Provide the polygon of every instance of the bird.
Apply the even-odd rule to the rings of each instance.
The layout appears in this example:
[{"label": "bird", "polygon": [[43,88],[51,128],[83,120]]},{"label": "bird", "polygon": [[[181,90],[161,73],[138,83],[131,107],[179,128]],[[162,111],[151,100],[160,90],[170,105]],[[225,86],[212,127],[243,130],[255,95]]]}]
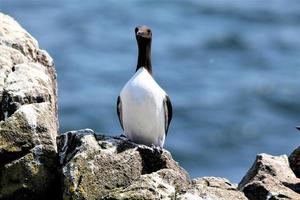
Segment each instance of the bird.
[{"label": "bird", "polygon": [[155,80],[152,73],[151,54],[152,30],[147,26],[143,25],[135,27],[135,36],[138,47],[138,56],[136,69],[134,74],[122,89],[117,99],[117,112],[120,124],[124,134],[127,139],[135,143],[141,144],[162,150],[169,128],[173,113],[171,100],[167,93],[163,90]]}]

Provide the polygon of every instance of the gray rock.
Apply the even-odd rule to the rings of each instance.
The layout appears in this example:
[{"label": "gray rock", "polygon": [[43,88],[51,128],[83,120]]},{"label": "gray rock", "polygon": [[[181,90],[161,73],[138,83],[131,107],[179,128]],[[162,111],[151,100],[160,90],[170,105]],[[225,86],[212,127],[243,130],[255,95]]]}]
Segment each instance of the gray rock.
[{"label": "gray rock", "polygon": [[188,175],[172,158],[169,152],[165,150],[161,154],[144,145],[138,145],[121,138],[97,135],[91,130],[87,129],[85,130],[73,131],[65,133],[59,136],[58,143],[60,162],[62,166],[63,194],[63,199],[165,199],[174,198],[176,194],[188,187],[189,183],[189,179]]},{"label": "gray rock", "polygon": [[[297,177],[300,178],[300,146],[294,150],[289,157],[289,163],[291,168]],[[300,130],[300,126],[296,126],[296,129]]]},{"label": "gray rock", "polygon": [[212,199],[216,200],[235,199],[239,199],[243,200],[247,199],[242,192],[238,191],[237,187],[224,178],[205,177],[191,181],[186,173],[172,158],[169,152],[165,150],[161,154],[146,146],[133,143],[123,138],[100,135],[89,129],[76,131],[70,131],[59,136],[58,143],[60,162],[62,166],[63,194],[63,199],[106,199],[123,200],[128,199],[132,200],[165,199],[180,200],[197,199],[202,200]]},{"label": "gray rock", "polygon": [[[129,186],[125,187],[116,188],[109,191],[107,195],[102,196],[102,197],[98,199],[111,199],[120,200],[129,199],[133,200],[164,199],[175,199],[177,194],[181,190],[180,185],[180,180],[182,180],[182,175],[178,172],[172,169],[162,169],[157,172],[154,172],[150,174],[144,174],[132,182]],[[176,184],[177,181],[177,186]]]},{"label": "gray rock", "polygon": [[199,178],[192,181],[192,183],[186,191],[176,197],[176,200],[227,200],[231,199],[238,200],[247,200],[247,199],[243,193],[238,190],[236,186],[229,182],[227,179],[214,177],[202,177],[204,178]]},{"label": "gray rock", "polygon": [[251,200],[264,200],[269,199],[276,200],[291,199],[296,200],[300,199],[299,189],[300,183],[300,179],[298,179],[290,168],[289,165],[288,159],[286,155],[278,156],[273,156],[265,154],[259,154],[250,170],[247,173],[239,184],[239,189],[243,191],[247,197]]},{"label": "gray rock", "polygon": [[45,51],[40,49],[36,40],[15,21],[9,16],[0,13],[0,199],[47,199],[52,197],[56,198],[55,194],[59,184],[58,177],[55,172],[57,168],[57,158],[56,139],[58,127],[57,114],[57,88],[55,68],[52,59]]},{"label": "gray rock", "polygon": [[295,174],[299,179],[300,175],[300,146],[294,150],[289,157],[289,163],[291,168]]},{"label": "gray rock", "polygon": [[[89,129],[68,132],[57,137],[58,126],[57,113],[57,90],[56,73],[52,59],[45,51],[40,49],[36,40],[9,16],[0,13],[0,199],[5,200],[70,199],[81,199],[92,200],[96,199],[133,200],[149,199],[196,200],[223,200],[234,199],[267,200],[300,199],[300,166],[300,146],[287,159],[287,156],[272,156],[264,154],[258,155],[253,165],[237,187],[224,178],[206,177],[190,180],[185,170],[181,168],[168,151],[163,150],[162,154],[146,146],[133,143],[123,138],[100,135]],[[57,153],[57,144],[59,151],[59,157]]]}]

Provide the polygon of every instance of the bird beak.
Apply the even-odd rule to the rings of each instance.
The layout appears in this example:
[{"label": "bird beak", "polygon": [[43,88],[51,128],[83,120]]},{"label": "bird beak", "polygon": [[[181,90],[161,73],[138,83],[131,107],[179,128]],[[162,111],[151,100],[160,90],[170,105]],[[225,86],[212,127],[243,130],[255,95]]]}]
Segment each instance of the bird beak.
[{"label": "bird beak", "polygon": [[137,36],[144,36],[144,32],[140,31],[138,31],[137,34]]},{"label": "bird beak", "polygon": [[296,126],[296,130],[297,128],[300,132],[300,126]]}]

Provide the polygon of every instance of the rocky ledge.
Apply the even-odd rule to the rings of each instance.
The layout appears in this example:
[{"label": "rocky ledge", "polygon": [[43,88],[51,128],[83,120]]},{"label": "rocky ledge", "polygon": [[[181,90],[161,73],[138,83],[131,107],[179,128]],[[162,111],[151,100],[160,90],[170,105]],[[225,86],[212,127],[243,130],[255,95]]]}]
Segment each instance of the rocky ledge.
[{"label": "rocky ledge", "polygon": [[190,200],[226,200],[230,199],[273,200],[300,200],[300,146],[289,156],[273,156],[265,154],[259,154],[250,169],[237,186],[226,179],[214,177],[206,177],[191,179],[186,171],[180,167],[167,150],[163,150],[162,154],[146,146],[133,143],[121,137],[113,137],[100,134],[88,129],[72,131],[58,135],[57,102],[57,88],[55,68],[52,59],[45,51],[40,49],[36,40],[9,16],[0,13],[0,200],[8,200],[63,199],[67,200],[76,199],[94,200],[99,199],[129,200],[154,199]]},{"label": "rocky ledge", "polygon": [[58,143],[60,162],[62,171],[63,189],[63,199],[152,199],[208,199],[227,199],[230,197],[235,197],[235,199],[246,199],[243,193],[237,190],[237,188],[226,179],[210,177],[205,177],[191,181],[186,171],[179,166],[177,162],[173,160],[170,153],[164,149],[162,154],[146,146],[133,143],[124,138],[116,137],[109,137],[104,135],[96,134],[90,129],[75,131],[70,131],[59,136]]},{"label": "rocky ledge", "polygon": [[56,99],[57,99],[56,75],[54,65],[52,59],[45,51],[40,49],[37,41],[16,22],[10,17],[0,13],[0,199],[42,199],[50,197],[56,198],[57,191],[59,188],[59,177],[57,172],[57,152],[56,139],[58,130],[57,109]]}]

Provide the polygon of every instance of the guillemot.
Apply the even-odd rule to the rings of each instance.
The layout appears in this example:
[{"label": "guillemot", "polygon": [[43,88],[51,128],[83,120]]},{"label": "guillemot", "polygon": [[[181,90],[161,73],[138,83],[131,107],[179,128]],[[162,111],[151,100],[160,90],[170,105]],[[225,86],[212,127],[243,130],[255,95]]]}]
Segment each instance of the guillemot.
[{"label": "guillemot", "polygon": [[117,112],[121,126],[126,137],[133,142],[161,148],[163,147],[172,117],[172,105],[169,97],[165,91],[160,87],[154,79],[152,74],[151,55],[151,47],[152,33],[150,28],[146,26],[137,26],[135,29],[135,35],[138,46],[138,59],[135,73],[131,79],[126,83],[117,99]]}]

